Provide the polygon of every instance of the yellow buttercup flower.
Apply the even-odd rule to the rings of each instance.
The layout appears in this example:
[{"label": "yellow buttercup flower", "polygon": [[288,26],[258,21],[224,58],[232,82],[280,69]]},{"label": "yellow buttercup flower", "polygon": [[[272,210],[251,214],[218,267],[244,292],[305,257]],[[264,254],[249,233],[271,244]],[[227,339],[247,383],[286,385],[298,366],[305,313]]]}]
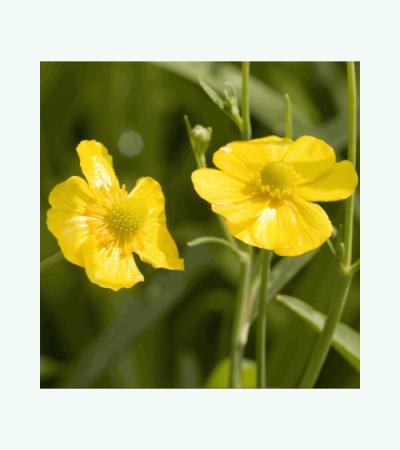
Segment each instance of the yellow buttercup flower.
[{"label": "yellow buttercup flower", "polygon": [[56,238],[65,258],[69,261],[85,268],[88,278],[94,283],[100,286],[117,290],[131,287],[144,279],[136,265],[132,253],[138,254],[141,260],[157,268],[164,268],[174,270],[184,270],[183,260],[179,258],[177,247],[167,228],[164,204],[165,200],[159,183],[150,177],[140,178],[131,192],[126,191],[125,184],[121,188],[113,168],[112,158],[101,143],[92,140],[81,142],[77,147],[81,168],[87,182],[82,177],[74,176],[55,186],[49,197],[51,207],[47,214],[47,226]]},{"label": "yellow buttercup flower", "polygon": [[232,235],[250,245],[271,250],[280,255],[294,256],[302,254],[318,247],[328,239],[332,232],[332,225],[325,211],[318,205],[312,202],[336,201],[344,199],[352,195],[358,182],[357,174],[352,164],[348,160],[337,163],[334,150],[322,140],[309,136],[304,136],[294,141],[274,136],[248,141],[232,142],[218,150],[213,157],[213,162],[218,169],[201,168],[193,172],[192,179],[196,192],[204,199],[211,203],[213,211],[223,216]]}]

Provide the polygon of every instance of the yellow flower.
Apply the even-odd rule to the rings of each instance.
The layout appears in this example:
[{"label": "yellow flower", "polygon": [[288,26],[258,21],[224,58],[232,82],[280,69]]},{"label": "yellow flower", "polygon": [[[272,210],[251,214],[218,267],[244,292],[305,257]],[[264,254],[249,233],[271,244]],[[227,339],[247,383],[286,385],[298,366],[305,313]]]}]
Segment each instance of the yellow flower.
[{"label": "yellow flower", "polygon": [[100,286],[117,290],[131,287],[144,279],[135,263],[132,252],[138,254],[141,260],[157,268],[164,268],[174,270],[183,270],[183,260],[179,258],[176,245],[167,228],[164,204],[165,200],[159,183],[150,177],[143,177],[138,180],[134,189],[129,194],[124,185],[120,186],[113,168],[112,159],[107,150],[101,143],[92,140],[81,142],[77,147],[81,168],[87,182],[81,177],[73,176],[56,186],[50,194],[49,199],[51,206],[47,215],[47,226],[56,238],[65,258],[69,261],[85,268],[88,278],[94,283]]},{"label": "yellow flower", "polygon": [[248,141],[232,142],[218,150],[213,157],[214,164],[220,170],[204,168],[193,172],[192,179],[196,192],[212,205],[212,210],[225,217],[230,232],[237,238],[250,245],[272,250],[279,255],[296,256],[318,247],[329,238],[332,232],[332,225],[325,211],[318,205],[311,202],[337,201],[351,196],[356,187],[358,179],[355,169],[349,161],[342,161],[337,164],[334,150],[322,140],[305,135],[294,141],[274,136]]}]

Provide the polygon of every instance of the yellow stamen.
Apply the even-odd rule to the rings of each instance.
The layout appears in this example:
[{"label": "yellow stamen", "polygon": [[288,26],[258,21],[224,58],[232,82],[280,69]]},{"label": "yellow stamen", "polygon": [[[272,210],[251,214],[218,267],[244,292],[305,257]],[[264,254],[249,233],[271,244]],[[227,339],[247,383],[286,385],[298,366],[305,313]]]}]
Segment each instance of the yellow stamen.
[{"label": "yellow stamen", "polygon": [[272,199],[282,199],[291,195],[296,184],[297,177],[294,169],[290,164],[283,162],[272,162],[259,171],[258,186],[261,191],[262,192],[269,195]]}]

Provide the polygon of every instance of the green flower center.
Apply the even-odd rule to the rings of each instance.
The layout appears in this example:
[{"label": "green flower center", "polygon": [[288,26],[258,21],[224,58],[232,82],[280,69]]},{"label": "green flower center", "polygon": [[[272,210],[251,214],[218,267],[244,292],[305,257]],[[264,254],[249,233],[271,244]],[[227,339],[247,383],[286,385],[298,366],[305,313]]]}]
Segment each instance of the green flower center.
[{"label": "green flower center", "polygon": [[144,224],[146,217],[146,210],[138,201],[126,200],[119,203],[112,208],[108,216],[109,223],[114,231],[119,235],[126,236],[130,236],[136,234]]},{"label": "green flower center", "polygon": [[297,180],[296,172],[290,164],[282,162],[273,162],[262,168],[259,174],[258,184],[261,191],[266,194],[275,199],[281,199],[291,195],[296,184],[296,178]]}]

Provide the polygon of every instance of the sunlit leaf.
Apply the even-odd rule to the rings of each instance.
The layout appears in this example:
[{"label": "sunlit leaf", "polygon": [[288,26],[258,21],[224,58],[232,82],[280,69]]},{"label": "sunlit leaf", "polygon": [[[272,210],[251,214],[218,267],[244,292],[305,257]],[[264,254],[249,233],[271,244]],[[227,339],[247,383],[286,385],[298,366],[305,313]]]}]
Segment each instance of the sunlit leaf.
[{"label": "sunlit leaf", "polygon": [[[336,327],[333,337],[332,345],[356,370],[360,370],[360,334],[347,325],[340,322]],[[326,315],[319,312],[306,303],[294,297],[282,295],[278,295],[277,300],[303,319],[317,332],[321,332],[325,324],[326,319]]]},{"label": "sunlit leaf", "polygon": [[[210,388],[228,388],[229,384],[230,358],[225,358],[217,364],[217,365],[212,371],[207,380],[205,387]],[[243,388],[256,388],[256,364],[253,360],[243,359],[242,363],[241,386]]]}]

